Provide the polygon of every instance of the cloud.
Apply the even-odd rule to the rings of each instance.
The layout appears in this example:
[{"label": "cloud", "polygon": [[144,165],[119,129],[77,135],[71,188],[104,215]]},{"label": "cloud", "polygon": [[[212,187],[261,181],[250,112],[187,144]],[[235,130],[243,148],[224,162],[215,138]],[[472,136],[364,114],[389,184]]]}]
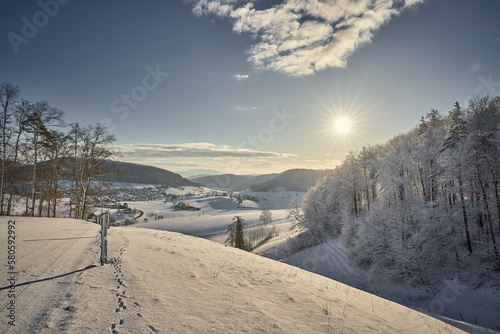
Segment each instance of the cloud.
[{"label": "cloud", "polygon": [[288,157],[293,155],[267,151],[259,151],[246,148],[232,148],[228,146],[219,146],[209,143],[187,143],[175,145],[153,144],[134,144],[115,147],[120,150],[124,158],[143,159],[181,158],[275,158]]},{"label": "cloud", "polygon": [[244,80],[249,78],[249,75],[247,74],[234,74],[233,77],[237,80],[239,81]]},{"label": "cloud", "polygon": [[227,110],[230,111],[246,111],[262,109],[262,107],[252,106],[248,106],[236,105],[238,106],[228,107]]},{"label": "cloud", "polygon": [[229,0],[194,0],[193,13],[198,16],[214,15],[231,19],[233,23],[233,31],[237,33],[249,33],[258,41],[248,51],[250,61],[259,69],[276,71],[292,76],[310,75],[323,69],[345,67],[349,56],[362,45],[371,42],[374,33],[394,16],[399,14],[406,8],[422,3],[424,0],[355,0],[287,0],[268,9],[255,9],[252,2]]}]

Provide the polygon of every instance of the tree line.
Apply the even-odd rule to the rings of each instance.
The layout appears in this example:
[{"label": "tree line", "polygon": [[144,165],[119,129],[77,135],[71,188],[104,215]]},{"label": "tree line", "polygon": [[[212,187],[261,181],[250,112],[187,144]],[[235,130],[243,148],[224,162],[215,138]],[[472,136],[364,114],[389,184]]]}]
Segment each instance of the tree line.
[{"label": "tree line", "polygon": [[302,208],[291,209],[290,216],[296,225],[306,229],[309,245],[321,243],[332,237],[340,237],[351,250],[358,264],[372,271],[415,285],[428,285],[436,276],[454,274],[457,278],[466,270],[480,281],[496,281],[500,272],[500,191],[499,187],[500,171],[500,98],[475,96],[464,109],[457,101],[445,117],[433,109],[420,120],[420,124],[410,131],[396,136],[385,144],[363,147],[361,151],[351,152],[337,168],[325,174],[305,196]]},{"label": "tree line", "polygon": [[55,217],[63,198],[69,198],[64,211],[71,217],[85,219],[89,209],[94,180],[101,176],[114,172],[112,165],[103,163],[108,159],[118,154],[109,148],[115,141],[115,135],[109,134],[106,127],[99,123],[83,126],[78,123],[67,124],[64,120],[64,112],[45,101],[29,101],[21,97],[19,87],[10,83],[1,83],[0,88],[0,161],[0,215],[12,215],[15,208],[23,207],[23,214],[27,216],[40,216]]}]

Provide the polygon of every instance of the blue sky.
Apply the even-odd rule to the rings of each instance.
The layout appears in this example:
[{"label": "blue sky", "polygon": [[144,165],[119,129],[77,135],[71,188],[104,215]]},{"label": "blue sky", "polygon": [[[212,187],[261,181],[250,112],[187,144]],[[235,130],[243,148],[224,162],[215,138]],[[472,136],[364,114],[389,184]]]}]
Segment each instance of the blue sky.
[{"label": "blue sky", "polygon": [[[100,122],[107,123],[117,139],[116,145],[122,152],[122,160],[158,166],[175,172],[204,168],[239,174],[277,172],[298,167],[322,169],[335,167],[351,150],[359,150],[365,145],[381,143],[416,126],[421,116],[434,107],[445,115],[456,100],[463,105],[472,94],[500,95],[500,2],[493,0],[397,0],[321,1],[317,0],[259,1],[204,0],[182,1],[96,1],[58,0],[24,1],[5,0],[0,6],[0,82],[11,82],[21,87],[21,96],[29,100],[45,100],[66,112],[66,121],[84,124]],[[334,125],[339,116],[350,120],[350,130],[344,133],[337,132]]]}]

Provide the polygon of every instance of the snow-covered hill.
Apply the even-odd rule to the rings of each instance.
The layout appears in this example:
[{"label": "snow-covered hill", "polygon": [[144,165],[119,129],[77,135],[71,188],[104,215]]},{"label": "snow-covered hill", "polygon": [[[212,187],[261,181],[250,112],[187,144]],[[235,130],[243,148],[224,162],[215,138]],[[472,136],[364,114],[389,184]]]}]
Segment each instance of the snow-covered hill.
[{"label": "snow-covered hill", "polygon": [[[324,277],[281,263],[202,239],[171,232],[125,227],[114,227],[109,230],[109,264],[99,266],[98,225],[69,219],[24,218],[15,217],[16,248],[15,281],[12,287],[8,286],[9,272],[4,266],[0,273],[1,311],[0,333],[190,333],[372,333],[462,333],[458,329],[423,314]],[[7,313],[10,299],[6,297],[9,289],[15,289],[15,327],[8,325]],[[7,244],[8,218],[2,217],[0,221],[0,239],[2,246]]]}]

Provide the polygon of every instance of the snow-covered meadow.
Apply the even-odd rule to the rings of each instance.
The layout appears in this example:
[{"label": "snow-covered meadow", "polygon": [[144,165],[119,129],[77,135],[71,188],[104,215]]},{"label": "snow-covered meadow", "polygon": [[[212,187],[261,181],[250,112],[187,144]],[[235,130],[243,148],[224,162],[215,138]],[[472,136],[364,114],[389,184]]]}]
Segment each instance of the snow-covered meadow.
[{"label": "snow-covered meadow", "polygon": [[[40,286],[54,296],[49,297],[38,291],[40,302],[32,303],[19,299],[17,318],[30,332],[50,332],[67,330],[87,333],[109,329],[110,333],[185,332],[346,332],[378,332],[386,329],[390,332],[453,332],[450,326],[440,325],[432,329],[394,325],[393,314],[387,314],[382,321],[376,309],[385,310],[392,302],[421,311],[471,333],[493,333],[499,324],[500,299],[495,292],[482,289],[475,290],[456,281],[443,282],[442,286],[435,286],[435,295],[416,289],[410,289],[368,274],[356,266],[343,242],[334,239],[324,244],[301,251],[292,245],[299,232],[290,230],[292,224],[287,218],[287,209],[292,200],[302,201],[304,193],[288,192],[255,193],[247,191],[226,196],[211,196],[212,189],[187,187],[183,189],[168,188],[168,192],[195,209],[183,210],[175,206],[175,202],[156,200],[128,202],[129,207],[144,212],[134,225],[109,229],[109,264],[101,268],[98,264],[99,252],[98,225],[68,219],[18,218],[19,260],[20,271],[17,291]],[[227,228],[235,216],[242,216],[248,228],[262,225],[260,215],[263,209],[271,210],[273,221],[268,225],[276,227],[279,236],[263,242],[251,254],[223,246],[227,236]],[[372,300],[379,300],[375,295],[388,299],[378,306],[369,306],[360,311],[357,305],[345,304],[350,291],[361,293],[357,288],[374,294],[362,294]],[[353,324],[343,318],[350,307],[359,315],[368,311],[370,317],[377,316],[376,322]],[[95,323],[89,324],[77,317],[95,317],[91,300],[99,297],[98,307],[106,316],[99,316]],[[324,296],[333,287],[342,287],[345,298]],[[59,263],[58,253],[66,262],[71,252],[76,252],[68,263]],[[238,202],[237,195],[258,199]],[[144,185],[134,185],[131,189],[144,189]],[[279,260],[294,267],[263,258]],[[71,291],[72,283],[81,289]],[[314,325],[304,314],[315,319]],[[319,305],[320,315],[313,312]],[[30,315],[24,321],[26,309]],[[96,298],[95,292],[105,293]],[[406,314],[416,315],[408,310]]]},{"label": "snow-covered meadow", "polygon": [[[253,250],[254,253],[290,264],[383,297],[430,314],[472,332],[484,333],[480,326],[495,330],[500,330],[500,297],[497,292],[487,289],[475,289],[456,280],[449,280],[433,287],[434,291],[409,288],[368,273],[356,266],[349,252],[340,240],[334,239],[324,244],[296,253],[298,247],[293,247],[293,242],[297,236],[297,231],[290,231],[291,223],[287,218],[287,209],[293,199],[302,200],[304,193],[282,192],[257,193],[248,191],[233,194],[233,198],[225,197],[206,197],[194,189],[188,187],[184,190],[168,189],[178,195],[189,193],[198,195],[185,198],[181,200],[201,210],[185,211],[176,209],[172,204],[160,201],[134,202],[129,204],[145,212],[148,222],[141,221],[133,227],[177,232],[214,241],[223,244],[227,237],[226,231],[234,216],[242,216],[249,228],[263,224],[258,220],[262,209],[269,209],[273,217],[272,225],[277,227],[280,236],[264,242]],[[240,194],[258,198],[258,202],[247,201],[238,204],[234,197]],[[154,213],[165,218],[161,220],[154,220]],[[210,189],[204,189],[203,193],[209,193]],[[470,327],[469,323],[480,327]]]},{"label": "snow-covered meadow", "polygon": [[[462,333],[450,325],[403,306],[329,279],[292,266],[206,240],[173,232],[127,227],[111,227],[109,231],[108,265],[99,266],[99,237],[98,226],[92,223],[70,219],[0,217],[0,241],[3,246],[7,241],[8,220],[16,220],[16,272],[13,286],[1,285],[2,317],[0,333],[238,333],[242,332],[285,333]],[[15,292],[15,326],[9,325],[6,318],[9,301],[6,292],[13,288]],[[9,275],[5,269],[0,272],[0,280],[5,283]]]}]

